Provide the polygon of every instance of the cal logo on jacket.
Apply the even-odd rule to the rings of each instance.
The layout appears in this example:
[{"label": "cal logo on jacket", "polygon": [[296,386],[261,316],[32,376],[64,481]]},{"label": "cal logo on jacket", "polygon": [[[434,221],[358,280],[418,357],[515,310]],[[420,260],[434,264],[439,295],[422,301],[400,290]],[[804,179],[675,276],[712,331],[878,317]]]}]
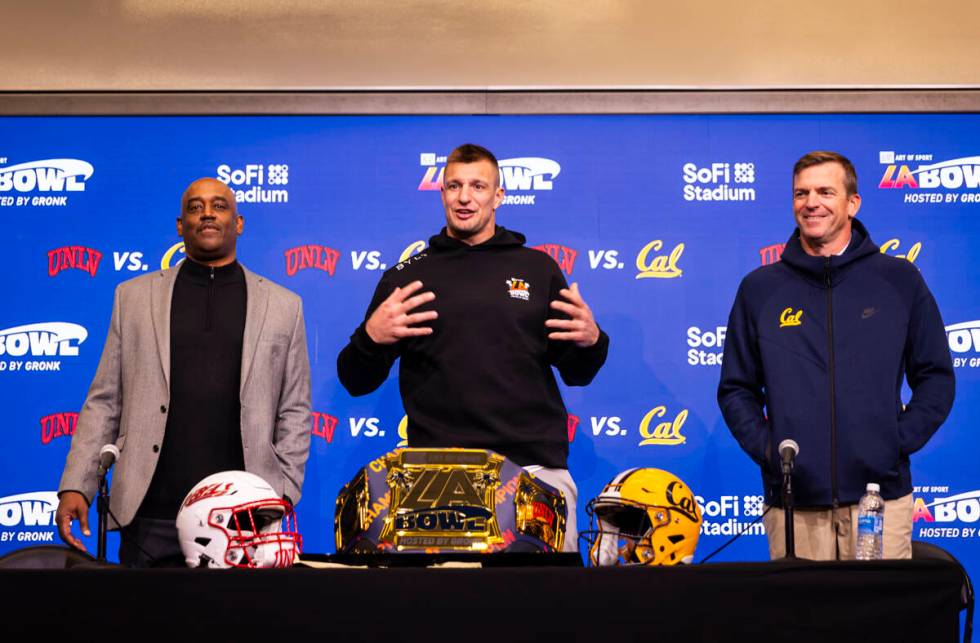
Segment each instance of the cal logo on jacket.
[{"label": "cal logo on jacket", "polygon": [[787,307],[782,312],[779,319],[780,324],[779,325],[780,328],[796,326],[802,326],[802,320],[803,310],[794,311],[791,307]]}]

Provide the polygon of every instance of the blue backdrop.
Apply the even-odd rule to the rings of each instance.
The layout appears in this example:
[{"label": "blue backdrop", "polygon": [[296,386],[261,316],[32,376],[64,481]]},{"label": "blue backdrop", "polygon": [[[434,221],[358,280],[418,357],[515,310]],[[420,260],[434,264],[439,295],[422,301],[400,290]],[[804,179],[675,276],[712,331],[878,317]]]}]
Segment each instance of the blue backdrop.
[{"label": "blue backdrop", "polygon": [[[352,399],[336,380],[335,357],[360,321],[382,270],[419,251],[444,222],[437,186],[445,154],[463,141],[484,144],[500,158],[508,202],[497,212],[498,220],[553,256],[580,289],[612,341],[608,362],[590,387],[563,389],[569,417],[570,467],[580,487],[580,525],[585,525],[584,503],[621,469],[650,465],[674,471],[696,491],[706,516],[697,561],[759,515],[762,506],[758,471],[731,436],[714,401],[727,317],[738,282],[749,270],[776,260],[792,229],[790,167],[800,155],[815,148],[841,151],[856,163],[863,203],[860,215],[884,253],[904,256],[921,270],[941,307],[956,367],[958,396],[950,418],[926,447],[912,457],[916,504],[914,537],[939,543],[977,571],[980,489],[973,424],[980,415],[980,290],[973,252],[980,223],[980,115],[842,115],[602,116],[332,117],[29,117],[0,119],[0,215],[7,226],[5,250],[0,256],[0,403],[4,419],[0,457],[0,553],[38,542],[58,542],[53,525],[54,495],[72,432],[106,337],[114,286],[127,278],[176,263],[184,256],[175,229],[181,192],[197,176],[217,176],[235,188],[246,223],[238,254],[244,265],[299,293],[304,299],[313,381],[312,448],[298,514],[307,552],[333,551],[333,508],[337,491],[363,464],[403,442],[404,426],[396,375],[371,396]],[[717,559],[746,561],[768,557],[760,524]]]}]

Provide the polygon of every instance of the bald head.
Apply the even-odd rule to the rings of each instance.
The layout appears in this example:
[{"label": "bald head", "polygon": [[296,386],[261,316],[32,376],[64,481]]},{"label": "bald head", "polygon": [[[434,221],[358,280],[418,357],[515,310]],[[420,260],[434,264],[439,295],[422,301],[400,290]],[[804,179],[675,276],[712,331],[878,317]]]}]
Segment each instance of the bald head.
[{"label": "bald head", "polygon": [[234,192],[224,183],[214,178],[206,177],[193,181],[183,193],[181,205],[181,215],[177,220],[177,232],[184,239],[186,254],[196,262],[211,266],[226,265],[235,261],[237,238],[243,231],[243,218],[238,215]]},{"label": "bald head", "polygon": [[187,205],[190,198],[198,196],[203,192],[214,194],[219,192],[231,206],[232,212],[237,213],[237,205],[234,193],[224,182],[212,177],[202,177],[192,182],[185,190],[182,196],[181,203],[181,211],[183,215],[187,210]]}]

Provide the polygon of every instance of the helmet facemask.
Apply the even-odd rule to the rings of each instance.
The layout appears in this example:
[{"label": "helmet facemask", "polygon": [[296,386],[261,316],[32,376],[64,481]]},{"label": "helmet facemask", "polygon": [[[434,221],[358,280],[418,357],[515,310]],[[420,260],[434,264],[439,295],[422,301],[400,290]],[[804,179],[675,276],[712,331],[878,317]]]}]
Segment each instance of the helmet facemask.
[{"label": "helmet facemask", "polygon": [[271,499],[225,509],[220,507],[212,510],[208,524],[223,531],[228,543],[225,552],[224,563],[234,567],[262,568],[291,566],[301,549],[302,540],[296,528],[295,513],[286,502],[275,499]]}]

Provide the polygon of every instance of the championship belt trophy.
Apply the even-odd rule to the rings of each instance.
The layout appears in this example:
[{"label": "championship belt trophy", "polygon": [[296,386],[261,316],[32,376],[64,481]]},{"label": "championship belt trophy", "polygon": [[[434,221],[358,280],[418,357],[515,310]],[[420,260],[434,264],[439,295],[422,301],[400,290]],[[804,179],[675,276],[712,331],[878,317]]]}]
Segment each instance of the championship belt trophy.
[{"label": "championship belt trophy", "polygon": [[401,449],[387,454],[365,466],[340,492],[336,500],[335,523],[336,546],[339,553],[396,552],[424,553],[522,551],[560,552],[563,544],[567,511],[563,494],[499,454],[487,450],[455,449]]}]

